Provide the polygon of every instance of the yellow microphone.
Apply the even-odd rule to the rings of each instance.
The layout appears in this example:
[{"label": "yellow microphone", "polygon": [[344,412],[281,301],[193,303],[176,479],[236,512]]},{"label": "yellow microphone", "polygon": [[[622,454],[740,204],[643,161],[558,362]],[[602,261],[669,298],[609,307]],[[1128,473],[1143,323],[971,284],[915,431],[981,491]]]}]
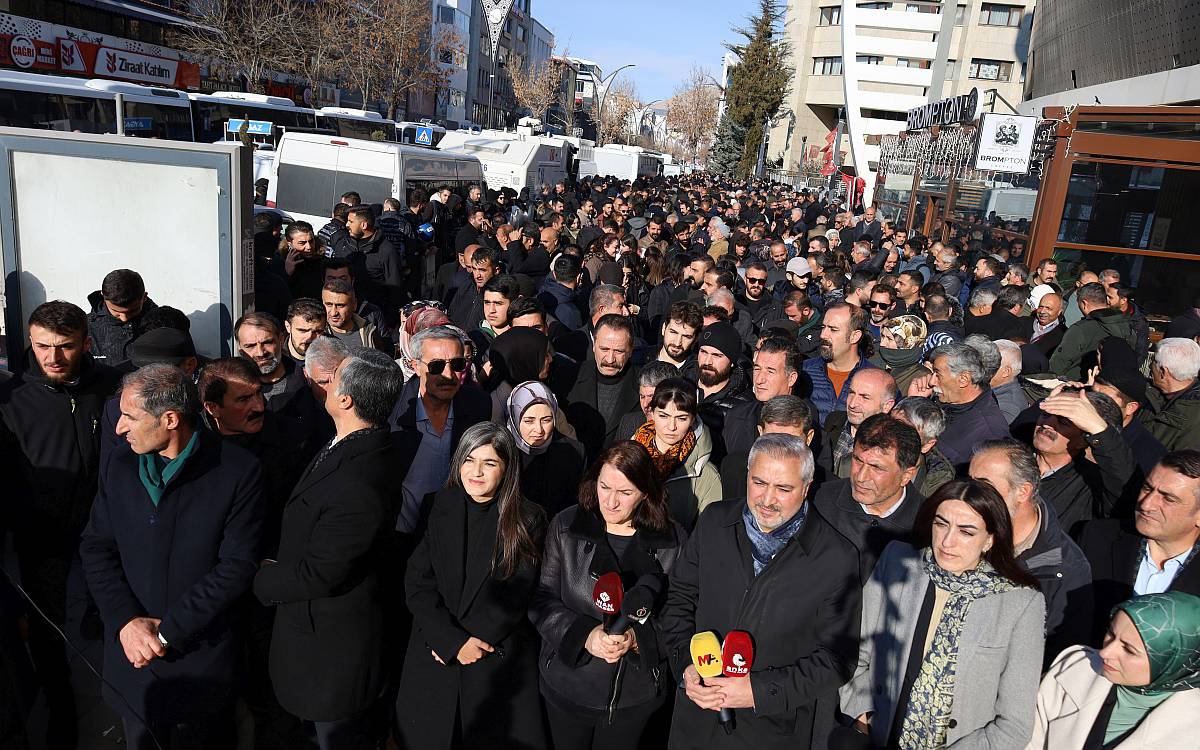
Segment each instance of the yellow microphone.
[{"label": "yellow microphone", "polygon": [[714,631],[706,631],[692,635],[690,643],[690,650],[692,662],[703,682],[703,678],[713,678],[722,676],[722,651],[720,642]]}]

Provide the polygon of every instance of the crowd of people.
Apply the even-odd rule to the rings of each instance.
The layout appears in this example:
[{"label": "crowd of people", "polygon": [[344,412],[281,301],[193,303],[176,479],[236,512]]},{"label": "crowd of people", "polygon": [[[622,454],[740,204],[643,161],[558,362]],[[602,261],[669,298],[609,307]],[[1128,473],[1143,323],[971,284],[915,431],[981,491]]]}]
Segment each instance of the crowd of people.
[{"label": "crowd of people", "polygon": [[405,202],[346,193],[323,227],[256,215],[255,307],[233,323],[234,356],[211,359],[198,353],[186,315],[130,268],[109,272],[85,310],[68,301],[45,301],[28,316],[28,348],[0,385],[0,449],[11,485],[2,517],[18,569],[0,582],[0,747],[26,748],[29,709],[39,694],[47,707],[46,747],[76,748],[79,738],[65,627],[73,565],[87,583],[81,635],[102,641],[104,692],[131,748],[467,748],[989,748],[993,750],[1200,747],[1200,401],[1200,301],[1154,343],[1134,291],[1115,270],[1025,263],[1025,245],[983,225],[962,239],[931,240],[819,193],[756,181],[734,185],[699,173],[676,178],[591,178],[524,193],[411,189]]}]

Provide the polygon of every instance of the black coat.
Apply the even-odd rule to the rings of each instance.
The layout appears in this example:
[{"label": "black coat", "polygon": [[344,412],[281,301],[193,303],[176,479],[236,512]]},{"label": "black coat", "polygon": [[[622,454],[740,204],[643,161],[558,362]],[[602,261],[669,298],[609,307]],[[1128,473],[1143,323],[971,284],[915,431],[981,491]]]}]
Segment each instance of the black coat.
[{"label": "black coat", "polygon": [[88,520],[100,466],[101,423],[106,400],[115,391],[120,379],[119,373],[85,355],[79,380],[75,385],[54,385],[45,379],[31,352],[26,352],[26,370],[0,385],[0,460],[6,482],[6,498],[0,519],[7,518],[12,528],[53,548],[52,554],[66,558],[74,557],[79,535]]},{"label": "black coat", "polygon": [[[609,705],[622,709],[664,699],[671,683],[659,621],[667,590],[666,581],[687,534],[677,522],[664,534],[639,531],[619,561],[606,538],[605,524],[597,512],[584,511],[578,505],[562,511],[553,519],[548,529],[540,582],[530,608],[530,617],[543,638],[538,665],[547,699],[582,718],[605,713]],[[644,575],[660,576],[662,593],[644,624],[633,624],[640,653],[628,653],[617,665],[591,656],[584,647],[588,634],[603,621],[593,602],[593,586],[600,576],[612,572],[620,574],[626,592]]]},{"label": "black coat", "polygon": [[751,748],[765,750],[814,747],[814,715],[830,710],[838,688],[852,676],[857,661],[861,596],[858,555],[852,543],[841,535],[810,505],[802,528],[756,578],[753,573],[751,549],[742,519],[744,499],[721,501],[705,509],[672,572],[667,607],[662,624],[674,673],[679,677],[690,663],[689,641],[694,633],[714,629],[720,637],[737,628],[753,635],[755,650],[751,679],[756,710],[735,709],[736,731],[730,736],[717,727],[717,713],[700,709],[677,687],[670,748]]},{"label": "black coat", "polygon": [[264,566],[254,580],[254,593],[264,604],[277,606],[271,644],[270,671],[278,702],[291,713],[306,720],[325,721],[347,718],[369,707],[378,696],[387,669],[383,661],[383,614],[379,597],[379,559],[393,523],[394,476],[403,476],[386,429],[347,438],[301,476],[284,511],[277,563]]},{"label": "black coat", "polygon": [[813,498],[813,504],[838,532],[853,543],[858,550],[861,568],[861,580],[866,583],[884,549],[891,541],[913,542],[913,529],[918,512],[925,499],[911,483],[906,488],[906,494],[900,506],[888,517],[882,518],[866,513],[853,497],[851,479],[837,479],[823,484]]},{"label": "black coat", "polygon": [[[101,471],[98,491],[80,549],[87,585],[98,606],[105,627],[104,658],[105,696],[111,707],[128,717],[129,708],[148,721],[178,721],[210,715],[232,704],[237,648],[229,611],[249,589],[259,562],[258,549],[262,515],[259,462],[249,453],[202,430],[197,447],[155,507],[139,478],[139,457],[131,451],[111,453]],[[168,641],[167,656],[137,670],[127,660],[117,635],[133,617],[161,618],[160,633]]]},{"label": "black coat", "polygon": [[258,433],[225,436],[224,439],[249,451],[259,459],[262,470],[262,492],[264,516],[259,558],[275,558],[278,550],[283,513],[295,485],[314,452],[310,444],[305,439],[304,429],[296,421],[267,411],[264,415],[262,427]]},{"label": "black coat", "polygon": [[[1134,596],[1134,589],[1144,541],[1131,520],[1103,519],[1085,523],[1078,535],[1078,544],[1091,565],[1092,581],[1091,646],[1100,647],[1111,617],[1112,609],[1118,604]],[[1194,559],[1180,570],[1168,589],[1200,596],[1200,565]]]},{"label": "black coat", "polygon": [[1085,438],[1092,448],[1097,463],[1091,462],[1081,455],[1043,479],[1040,485],[1040,495],[1056,513],[1060,526],[1070,534],[1076,533],[1078,524],[1092,519],[1113,517],[1130,480],[1136,476],[1139,487],[1142,475],[1127,444],[1116,429],[1109,427],[1103,432]]},{"label": "black coat", "polygon": [[318,404],[313,396],[301,365],[289,357],[284,357],[281,365],[285,370],[283,391],[270,397],[266,403],[267,409],[272,412],[298,422],[303,430],[305,439],[319,439],[324,431],[328,417],[322,405]]},{"label": "black coat", "polygon": [[725,414],[722,436],[727,453],[747,453],[759,436],[758,431],[758,423],[764,402],[758,401],[750,391],[746,400],[732,406]]},{"label": "black coat", "polygon": [[1040,525],[1034,543],[1017,557],[1018,562],[1037,578],[1046,603],[1046,644],[1043,664],[1045,668],[1069,645],[1089,645],[1090,627],[1089,614],[1092,610],[1092,582],[1091,567],[1085,555],[1060,526],[1054,513],[1043,502]]},{"label": "black coat", "polygon": [[377,230],[371,237],[356,240],[357,252],[361,254],[361,265],[366,274],[358,281],[362,288],[362,298],[377,305],[383,309],[385,319],[389,325],[394,325],[399,319],[400,309],[406,301],[405,286],[405,268],[400,249],[384,236],[383,231]]},{"label": "black coat", "polygon": [[577,494],[584,468],[584,450],[582,444],[575,440],[555,431],[546,450],[538,455],[521,455],[521,490],[524,497],[542,507],[548,517],[552,517],[560,511],[577,503]]},{"label": "black coat", "polygon": [[106,365],[115,367],[129,360],[129,348],[133,340],[144,332],[144,322],[146,314],[158,306],[148,298],[144,302],[140,316],[125,322],[119,321],[110,314],[103,300],[97,292],[89,296],[89,301],[94,300],[93,309],[87,316],[88,332],[92,339],[92,350],[96,359]]},{"label": "black coat", "polygon": [[[502,580],[492,573],[493,545],[477,544],[465,550],[466,503],[473,502],[461,488],[449,487],[438,494],[431,507],[424,533],[410,559],[406,575],[406,600],[414,621],[401,678],[396,712],[401,746],[414,750],[450,749],[456,721],[460,722],[464,748],[520,750],[546,747],[538,686],[537,662],[538,638],[526,614],[538,580],[538,565],[522,564],[511,578]],[[459,665],[455,656],[472,635],[493,646],[496,651],[467,666]],[[533,528],[539,549],[546,521],[539,507],[525,501],[522,509]],[[489,510],[479,534],[485,539],[495,537],[499,511],[496,505]],[[437,653],[446,665],[436,663],[431,652]]]},{"label": "black coat", "polygon": [[577,378],[568,396],[567,403],[564,408],[569,422],[574,427],[578,440],[584,445],[588,463],[594,460],[603,449],[618,439],[617,433],[622,417],[639,406],[639,392],[637,370],[629,365],[620,377],[619,390],[611,418],[607,422],[598,407],[597,382],[599,375],[595,361],[589,356],[582,364]]}]

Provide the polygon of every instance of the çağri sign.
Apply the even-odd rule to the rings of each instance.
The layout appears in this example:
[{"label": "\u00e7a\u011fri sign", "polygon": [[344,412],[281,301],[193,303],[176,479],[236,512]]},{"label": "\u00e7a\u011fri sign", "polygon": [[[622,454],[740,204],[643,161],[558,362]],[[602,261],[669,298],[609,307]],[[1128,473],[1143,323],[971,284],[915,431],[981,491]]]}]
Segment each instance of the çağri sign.
[{"label": "\u00e7a\u011fri sign", "polygon": [[979,107],[979,94],[977,88],[972,88],[970,92],[927,104],[908,110],[907,115],[907,130],[911,131],[927,129],[931,127],[970,123],[976,119]]}]

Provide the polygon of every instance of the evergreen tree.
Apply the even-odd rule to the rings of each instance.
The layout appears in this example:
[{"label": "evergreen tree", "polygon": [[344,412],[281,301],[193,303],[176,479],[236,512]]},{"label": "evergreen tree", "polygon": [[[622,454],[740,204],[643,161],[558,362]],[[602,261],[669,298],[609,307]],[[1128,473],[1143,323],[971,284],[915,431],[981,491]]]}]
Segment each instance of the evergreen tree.
[{"label": "evergreen tree", "polygon": [[759,0],[760,6],[758,13],[750,17],[748,27],[733,30],[746,40],[740,44],[730,44],[726,47],[739,57],[739,64],[732,70],[730,84],[727,90],[727,117],[741,127],[745,133],[737,170],[738,176],[745,177],[752,171],[757,161],[759,146],[766,134],[764,128],[767,118],[776,116],[784,102],[793,70],[788,63],[789,47],[783,33],[783,8],[774,0]]},{"label": "evergreen tree", "polygon": [[706,169],[711,173],[731,178],[737,175],[745,146],[745,128],[738,124],[726,113],[721,119],[714,144],[710,153]]}]

